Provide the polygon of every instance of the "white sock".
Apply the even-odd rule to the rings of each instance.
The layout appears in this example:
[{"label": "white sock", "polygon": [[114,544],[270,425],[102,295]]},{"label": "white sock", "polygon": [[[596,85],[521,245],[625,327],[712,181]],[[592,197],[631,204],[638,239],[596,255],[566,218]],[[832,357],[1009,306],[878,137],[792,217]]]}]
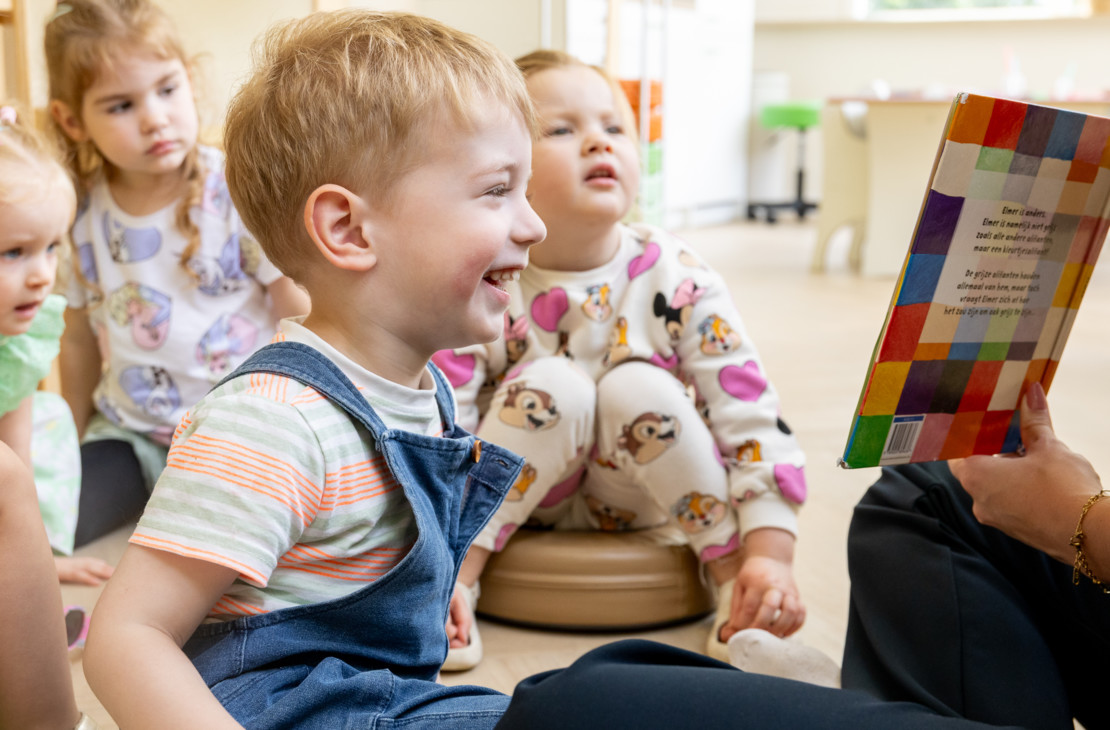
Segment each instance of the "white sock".
[{"label": "white sock", "polygon": [[818,650],[795,641],[780,638],[760,629],[747,629],[734,634],[728,641],[729,658],[732,665],[745,671],[801,681],[823,686],[838,688],[840,684],[840,668],[836,662]]}]

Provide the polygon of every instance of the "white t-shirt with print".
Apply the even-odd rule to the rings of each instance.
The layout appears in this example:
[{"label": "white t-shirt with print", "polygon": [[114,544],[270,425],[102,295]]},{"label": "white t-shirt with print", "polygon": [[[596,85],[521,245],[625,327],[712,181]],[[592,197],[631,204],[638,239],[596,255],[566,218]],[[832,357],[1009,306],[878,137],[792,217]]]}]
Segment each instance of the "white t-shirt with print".
[{"label": "white t-shirt with print", "polygon": [[199,147],[205,178],[203,201],[190,212],[200,231],[200,247],[190,259],[188,272],[179,264],[188,239],[175,226],[177,203],[142,218],[129,215],[117,206],[104,179],[95,184],[74,225],[73,238],[78,250],[77,265],[94,288],[84,287],[74,276],[67,293],[70,308],[87,308],[89,319],[97,338],[104,368],[93,396],[97,410],[115,424],[167,445],[182,415],[220,379],[271,338],[277,326],[265,288],[281,277],[244,226],[231,202],[223,172],[223,156],[217,149]]}]

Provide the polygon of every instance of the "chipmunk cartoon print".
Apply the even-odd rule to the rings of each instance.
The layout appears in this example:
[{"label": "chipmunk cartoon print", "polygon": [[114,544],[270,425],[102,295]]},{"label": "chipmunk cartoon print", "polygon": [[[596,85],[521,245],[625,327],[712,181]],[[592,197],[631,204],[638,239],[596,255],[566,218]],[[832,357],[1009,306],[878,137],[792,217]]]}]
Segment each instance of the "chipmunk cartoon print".
[{"label": "chipmunk cartoon print", "polygon": [[704,318],[698,326],[698,332],[701,336],[700,350],[707,355],[722,355],[738,349],[741,344],[740,335],[729,326],[727,322],[714,313]]},{"label": "chipmunk cartoon print", "polygon": [[669,303],[663,292],[657,292],[654,299],[653,308],[655,316],[663,318],[665,327],[672,341],[680,340],[693,313],[693,308],[705,291],[698,287],[692,278],[686,278],[678,286]]},{"label": "chipmunk cartoon print", "polygon": [[728,507],[726,503],[709,494],[693,491],[686,494],[672,506],[671,512],[675,517],[683,531],[688,534],[696,534],[712,528],[724,518]]},{"label": "chipmunk cartoon print", "polygon": [[527,335],[529,328],[529,323],[526,317],[522,316],[514,319],[506,310],[505,316],[504,334],[507,362],[511,365],[518,363],[527,351],[528,347]]},{"label": "chipmunk cartoon print", "polygon": [[558,337],[558,346],[552,355],[559,357],[565,357],[573,360],[574,357],[570,350],[569,343],[570,333],[565,330],[561,330],[557,333]]},{"label": "chipmunk cartoon print", "polygon": [[602,322],[609,318],[613,310],[609,302],[610,286],[604,283],[587,287],[586,291],[587,297],[580,307],[587,318],[597,322]]},{"label": "chipmunk cartoon print", "polygon": [[588,509],[598,522],[599,529],[606,531],[620,531],[630,529],[637,515],[635,511],[620,509],[607,504],[591,495],[587,495],[585,499]]},{"label": "chipmunk cartoon print", "polygon": [[738,446],[735,460],[737,464],[749,464],[762,461],[761,452],[761,446],[758,440],[754,439],[749,439]]},{"label": "chipmunk cartoon print", "polygon": [[498,414],[501,421],[511,426],[532,432],[546,430],[556,425],[560,418],[554,399],[547,391],[529,388],[523,381],[508,385],[505,400]]},{"label": "chipmunk cartoon print", "polygon": [[674,416],[653,412],[645,412],[636,417],[630,424],[624,425],[617,443],[618,448],[628,452],[636,463],[642,465],[650,462],[662,455],[665,451],[676,443],[681,431],[681,424]]},{"label": "chipmunk cartoon print", "polygon": [[522,468],[521,472],[517,480],[506,494],[505,500],[512,502],[523,500],[525,494],[537,478],[537,472],[535,468],[532,464],[526,462]]}]

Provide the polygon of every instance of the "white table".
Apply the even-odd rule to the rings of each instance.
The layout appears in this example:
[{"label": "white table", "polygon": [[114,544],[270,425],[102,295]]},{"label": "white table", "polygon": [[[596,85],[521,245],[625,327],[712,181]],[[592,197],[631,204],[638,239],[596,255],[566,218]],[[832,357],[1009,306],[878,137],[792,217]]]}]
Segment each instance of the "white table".
[{"label": "white table", "polygon": [[[828,236],[845,223],[863,227],[854,233],[858,239],[858,269],[864,276],[894,276],[901,270],[928,184],[951,104],[951,100],[862,100],[834,99],[829,102],[823,126],[825,153],[823,196],[818,234],[818,254],[822,255]],[[866,139],[853,139],[837,126],[841,105],[851,101],[867,101]],[[1110,115],[1109,101],[1036,102],[1086,113]],[[856,220],[859,209],[866,211],[862,223]],[[815,258],[814,268],[820,268]]]}]

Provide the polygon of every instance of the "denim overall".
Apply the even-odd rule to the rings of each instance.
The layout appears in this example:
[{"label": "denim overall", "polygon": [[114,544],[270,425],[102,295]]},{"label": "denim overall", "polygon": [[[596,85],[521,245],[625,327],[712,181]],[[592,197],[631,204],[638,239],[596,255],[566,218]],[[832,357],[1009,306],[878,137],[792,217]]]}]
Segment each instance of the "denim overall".
[{"label": "denim overall", "polygon": [[493,728],[509,702],[508,696],[479,686],[441,686],[434,681],[447,652],[445,620],[459,565],[474,537],[490,518],[521,470],[521,458],[495,445],[481,442],[456,424],[449,386],[441,372],[431,365],[437,388],[436,398],[446,430],[442,438],[387,428],[348,378],[321,353],[301,343],[281,342],[261,348],[223,382],[251,371],[286,375],[318,390],[365,426],[401,487],[414,513],[419,535],[406,556],[383,577],[349,595],[321,603],[288,608],[226,622],[201,625],[183,648],[223,706],[246,728]]}]

